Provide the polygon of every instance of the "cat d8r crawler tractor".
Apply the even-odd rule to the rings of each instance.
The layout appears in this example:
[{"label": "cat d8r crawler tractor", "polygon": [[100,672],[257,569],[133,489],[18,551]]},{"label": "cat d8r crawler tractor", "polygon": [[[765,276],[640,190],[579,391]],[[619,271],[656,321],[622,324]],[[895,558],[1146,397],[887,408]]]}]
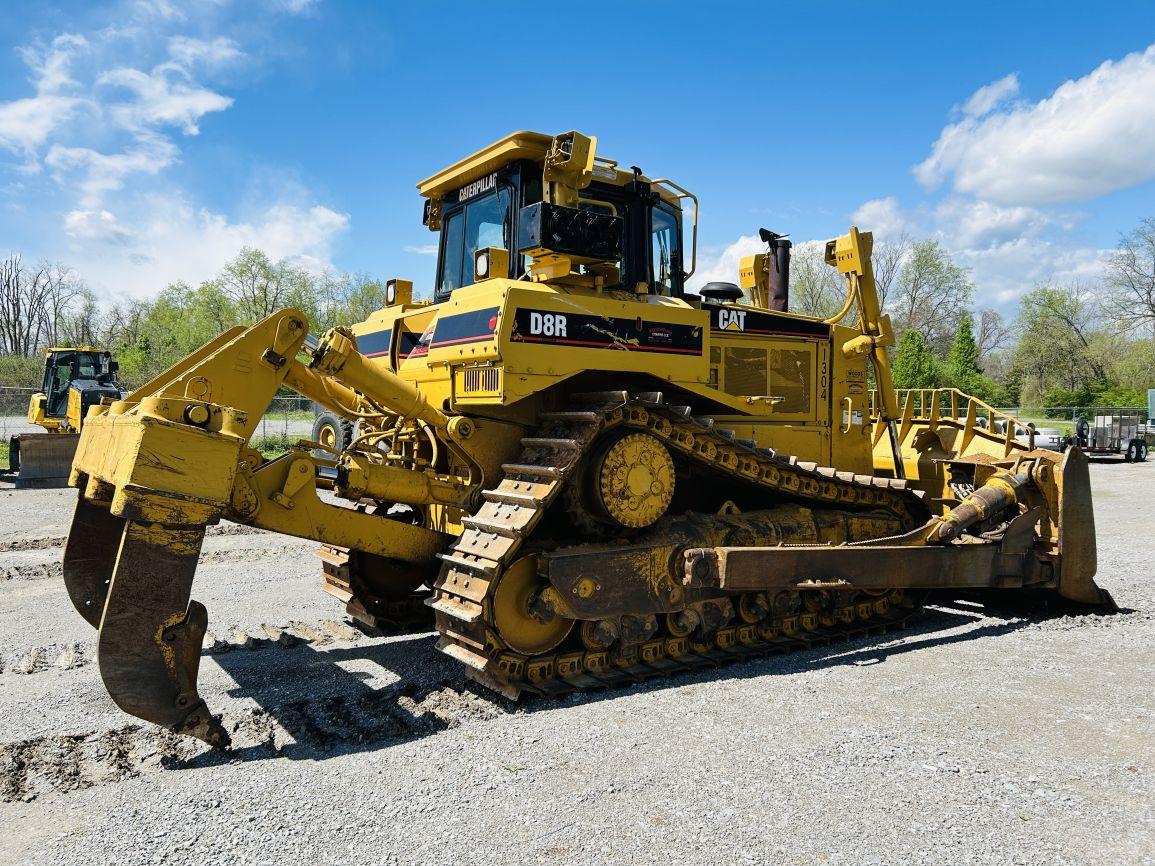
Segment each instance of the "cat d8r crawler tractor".
[{"label": "cat d8r crawler tractor", "polygon": [[[828,244],[826,258],[846,279],[846,306],[828,321],[788,312],[789,240],[765,231],[766,251],[741,261],[740,284],[710,283],[697,296],[683,290],[695,259],[697,201],[681,186],[595,155],[595,140],[574,132],[555,136],[515,133],[420,183],[427,225],[440,239],[433,300],[415,303],[410,282],[390,281],[387,304],[363,322],[310,339],[306,317],[292,308],[221,336],[86,422],[70,480],[80,491],[64,563],[66,585],[77,609],[98,630],[99,669],[112,698],[129,713],[222,746],[228,735],[197,692],[196,678],[208,611],[189,595],[206,524],[225,519],[322,542],[326,587],[345,601],[349,614],[371,625],[410,624],[417,610],[432,611],[440,648],[483,684],[505,695],[550,695],[623,683],[904,624],[930,589],[1000,589],[1110,608],[1112,599],[1094,583],[1095,545],[1085,458],[1036,450],[994,429],[1020,426],[976,400],[949,390],[895,395],[886,354],[893,334],[879,306],[871,269],[871,235],[855,229]],[[288,386],[358,428],[357,436],[339,452],[308,441],[269,461],[248,444],[258,421],[280,386]],[[688,270],[684,266],[683,209],[694,213]]]}]

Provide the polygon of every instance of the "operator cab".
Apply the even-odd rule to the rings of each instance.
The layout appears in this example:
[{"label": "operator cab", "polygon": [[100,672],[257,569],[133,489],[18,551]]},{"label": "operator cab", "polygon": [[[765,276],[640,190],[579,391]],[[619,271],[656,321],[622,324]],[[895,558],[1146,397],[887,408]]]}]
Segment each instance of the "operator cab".
[{"label": "operator cab", "polygon": [[[614,161],[593,156],[594,140],[573,132],[556,137],[524,132],[511,135],[422,182],[417,188],[426,199],[423,223],[440,234],[434,302],[444,302],[454,290],[475,283],[478,277],[533,278],[535,259],[546,251],[540,247],[558,240],[557,226],[564,223],[569,234],[564,252],[571,259],[573,279],[598,274],[597,288],[681,298],[688,273],[683,268],[682,198],[695,199],[670,181],[647,179],[639,169],[621,170]],[[506,255],[493,257],[497,272],[480,274],[474,257],[489,247],[504,251]],[[576,160],[576,153],[587,157],[583,167],[573,168],[564,164]],[[583,212],[587,218],[567,220],[564,213]],[[542,232],[543,222],[556,230]]]},{"label": "operator cab", "polygon": [[115,379],[118,366],[109,353],[89,347],[51,348],[45,350],[45,366],[42,391],[32,396],[27,417],[28,423],[40,425],[52,431],[78,431],[89,409],[106,398],[121,399],[122,393]]},{"label": "operator cab", "polygon": [[[54,348],[46,350],[46,358],[42,390],[45,396],[45,416],[51,418],[63,418],[68,414],[68,390],[75,383],[85,382],[105,387],[115,385],[115,374],[118,368],[117,362],[112,359],[110,352],[87,348]],[[118,388],[115,396],[119,396]]]}]

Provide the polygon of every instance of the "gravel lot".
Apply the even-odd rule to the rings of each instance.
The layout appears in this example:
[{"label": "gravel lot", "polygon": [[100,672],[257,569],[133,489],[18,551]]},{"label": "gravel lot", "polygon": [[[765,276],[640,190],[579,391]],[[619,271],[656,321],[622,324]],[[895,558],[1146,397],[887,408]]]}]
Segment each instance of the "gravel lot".
[{"label": "gravel lot", "polygon": [[193,594],[209,606],[213,634],[237,647],[204,657],[200,691],[235,733],[237,752],[230,760],[120,714],[105,695],[92,660],[94,634],[70,607],[59,575],[73,491],[0,491],[0,828],[0,863],[491,863],[495,862],[868,864],[1155,863],[1155,464],[1135,465],[1100,463],[1091,467],[1100,543],[1100,579],[1126,611],[1115,617],[1011,618],[962,603],[936,607],[907,632],[680,677],[612,693],[514,706],[471,688],[425,634],[373,639],[342,626],[340,605],[320,591],[314,545],[226,524],[208,537]]}]

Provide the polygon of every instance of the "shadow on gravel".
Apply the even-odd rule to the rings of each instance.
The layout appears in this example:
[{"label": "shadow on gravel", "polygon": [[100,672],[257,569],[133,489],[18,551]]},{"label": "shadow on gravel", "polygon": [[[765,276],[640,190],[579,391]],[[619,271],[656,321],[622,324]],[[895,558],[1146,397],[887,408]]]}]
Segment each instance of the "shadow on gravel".
[{"label": "shadow on gravel", "polygon": [[[235,745],[231,753],[207,752],[177,765],[183,768],[215,765],[233,760],[259,760],[277,756],[297,760],[318,760],[413,741],[452,727],[467,717],[494,717],[515,708],[511,702],[475,691],[449,661],[435,652],[433,636],[422,634],[391,642],[335,648],[316,648],[308,644],[275,654],[276,666],[271,669],[267,653],[230,652],[212,658],[237,683],[228,695],[257,702],[258,708],[225,718]],[[398,675],[399,681],[380,688],[367,684],[370,674],[346,670],[341,663],[369,661]],[[302,696],[285,701],[285,692]]]},{"label": "shadow on gravel", "polygon": [[[752,658],[715,668],[698,668],[608,691],[576,693],[557,699],[532,698],[518,705],[473,685],[450,660],[436,652],[434,638],[426,632],[384,642],[338,647],[295,646],[283,652],[235,650],[212,658],[236,682],[229,696],[254,702],[257,706],[225,711],[223,722],[233,737],[234,750],[229,754],[208,750],[197,742],[150,725],[130,724],[106,731],[41,737],[0,744],[0,801],[31,800],[43,793],[70,791],[130,778],[157,768],[195,770],[229,763],[283,757],[293,760],[314,760],[381,749],[418,740],[472,719],[489,719],[515,712],[544,712],[636,694],[719,680],[776,676],[847,665],[879,664],[897,656],[936,647],[999,636],[1071,614],[1070,608],[1029,609],[997,607],[968,600],[938,600],[906,628],[766,657]],[[398,676],[398,681],[381,688],[366,681],[370,675],[345,669],[368,661]],[[1092,625],[1083,617],[1071,621],[1071,628]]]},{"label": "shadow on gravel", "polygon": [[[425,634],[391,642],[326,650],[304,646],[292,651],[295,656],[288,670],[270,671],[255,654],[231,653],[213,658],[238,684],[229,695],[255,701],[259,708],[236,722],[232,756],[209,752],[178,765],[187,768],[236,760],[259,760],[273,757],[312,760],[377,749],[415,740],[454,726],[466,718],[491,718],[511,712],[549,712],[562,707],[611,700],[624,693],[641,693],[717,680],[785,675],[837,666],[880,664],[893,657],[930,648],[996,637],[1072,612],[1065,608],[1005,608],[969,600],[937,600],[911,626],[881,635],[862,636],[805,649],[677,673],[610,690],[575,693],[559,699],[529,698],[516,704],[474,685],[435,650],[433,637]],[[378,689],[364,682],[367,675],[346,671],[340,663],[366,659],[398,675],[399,682]],[[308,697],[284,702],[285,688]]]}]

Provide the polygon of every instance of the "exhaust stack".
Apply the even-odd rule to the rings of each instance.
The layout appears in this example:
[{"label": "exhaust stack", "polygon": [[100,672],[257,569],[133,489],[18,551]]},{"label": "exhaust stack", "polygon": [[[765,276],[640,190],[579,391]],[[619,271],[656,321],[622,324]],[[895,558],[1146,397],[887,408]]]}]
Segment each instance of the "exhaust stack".
[{"label": "exhaust stack", "polygon": [[765,229],[760,229],[759,234],[761,239],[769,245],[767,266],[768,284],[768,308],[773,311],[787,312],[789,308],[789,272],[792,243],[787,237]]}]

